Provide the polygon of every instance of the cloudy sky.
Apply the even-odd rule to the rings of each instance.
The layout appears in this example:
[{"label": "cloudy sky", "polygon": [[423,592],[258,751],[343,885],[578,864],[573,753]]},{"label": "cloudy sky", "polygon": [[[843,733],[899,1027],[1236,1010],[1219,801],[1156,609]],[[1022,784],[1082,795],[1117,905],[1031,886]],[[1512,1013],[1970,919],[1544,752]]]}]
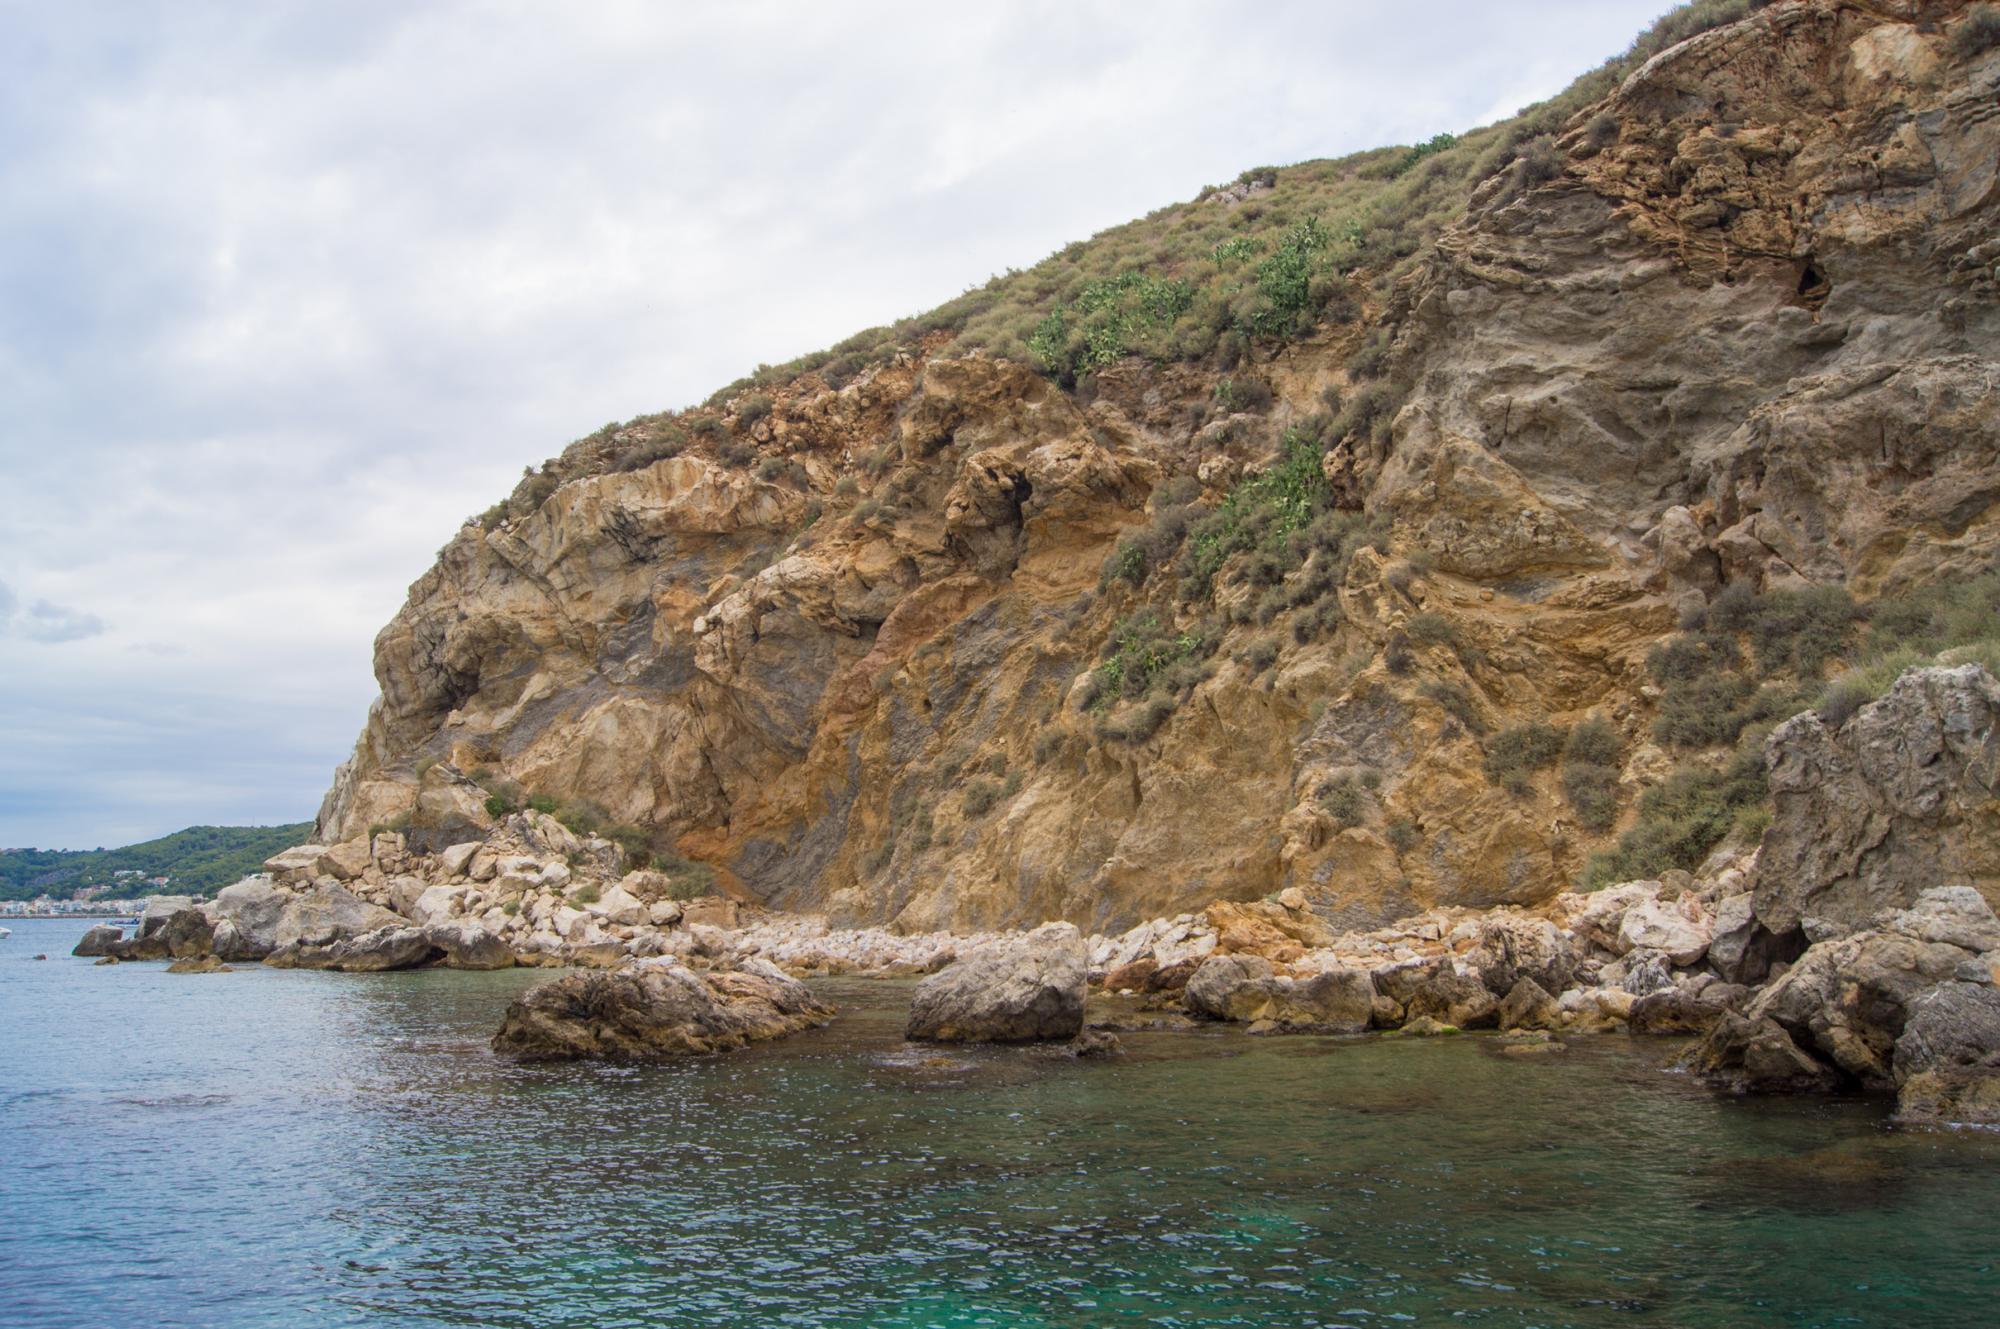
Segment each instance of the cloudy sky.
[{"label": "cloudy sky", "polygon": [[1259,165],[1325,156],[1482,124],[1549,94],[1624,46],[1668,0],[1425,0],[1421,3],[832,4],[484,3],[45,3],[0,0],[0,847],[117,845],[199,822],[260,823],[308,819],[374,697],[370,641],[459,522],[506,492],[522,469],[609,420],[694,402],[739,374],[940,302],[994,274]]}]

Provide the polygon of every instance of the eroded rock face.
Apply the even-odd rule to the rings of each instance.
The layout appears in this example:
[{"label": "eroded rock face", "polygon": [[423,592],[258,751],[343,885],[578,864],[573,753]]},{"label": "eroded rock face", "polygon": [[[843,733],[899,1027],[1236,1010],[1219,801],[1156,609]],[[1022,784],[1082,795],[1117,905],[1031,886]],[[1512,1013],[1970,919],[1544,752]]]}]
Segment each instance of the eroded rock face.
[{"label": "eroded rock face", "polygon": [[1050,924],[1024,934],[1002,938],[970,950],[947,967],[919,982],[913,996],[905,1035],[914,1040],[948,1042],[1026,1042],[1071,1039],[1082,1031],[1087,979],[1087,958],[1079,932],[1069,924]]},{"label": "eroded rock face", "polygon": [[[1332,440],[1323,474],[1383,534],[1348,560],[1326,603],[1340,625],[1307,642],[1285,632],[1268,671],[1239,662],[1268,626],[1227,622],[1212,674],[1147,738],[1108,739],[1075,703],[1074,680],[1156,589],[1097,584],[1116,540],[1158,512],[1162,481],[1191,483],[1210,507],[1275,454],[1285,428],[1360,387],[1346,366],[1376,317],[1257,353],[1273,408],[1200,427],[1220,371],[1126,360],[1071,394],[1022,366],[926,344],[835,389],[814,374],[772,386],[769,416],[627,470],[612,454],[646,440],[644,425],[570,449],[537,507],[458,533],[376,641],[381,698],[321,810],[320,841],[272,869],[363,880],[366,827],[410,816],[410,849],[469,844],[489,818],[464,772],[486,765],[534,790],[598,803],[715,869],[726,896],[852,924],[974,931],[1061,917],[1106,932],[1228,901],[1253,949],[1298,945],[1444,905],[1539,904],[1565,887],[1608,833],[1581,829],[1549,776],[1518,798],[1482,777],[1480,738],[1425,683],[1451,682],[1488,727],[1612,715],[1629,751],[1617,788],[1625,808],[1668,764],[1649,744],[1644,658],[1680,612],[1723,588],[1846,583],[1865,599],[1986,566],[2000,550],[2000,377],[1995,279],[2000,66],[1956,51],[1962,4],[1774,4],[1663,53],[1560,131],[1555,176],[1531,188],[1494,175],[1390,301],[1389,378],[1413,386],[1388,431]],[[1834,845],[1781,845],[1756,893],[1787,934],[1809,895],[1858,923],[1909,885],[1984,878],[1984,861],[1928,878],[1866,817]],[[1458,646],[1425,645],[1407,674],[1381,659],[1420,611],[1448,624]],[[1371,772],[1364,822],[1344,825],[1318,803],[1322,783]],[[1745,978],[1777,957],[1730,939],[1731,972]],[[1696,937],[1646,935],[1623,945],[1684,957]],[[1417,555],[1439,574],[1398,590]],[[1891,821],[1973,812],[1894,810]]]},{"label": "eroded rock face", "polygon": [[1970,881],[1991,899],[2000,892],[2000,685],[1979,665],[1913,670],[1899,678],[1884,697],[1857,712],[1834,732],[1812,711],[1788,721],[1771,735],[1766,754],[1776,814],[1765,838],[1755,888],[1755,915],[1772,932],[1784,933],[1813,918],[1844,928],[1861,927],[1879,911],[1910,905],[1923,890],[1944,881]]},{"label": "eroded rock face", "polygon": [[651,960],[621,969],[573,974],[532,988],[510,1006],[491,1044],[497,1053],[522,1060],[645,1059],[712,1053],[794,1033],[827,1022],[835,1013],[803,985],[765,964],[732,971],[696,971],[674,961]]}]

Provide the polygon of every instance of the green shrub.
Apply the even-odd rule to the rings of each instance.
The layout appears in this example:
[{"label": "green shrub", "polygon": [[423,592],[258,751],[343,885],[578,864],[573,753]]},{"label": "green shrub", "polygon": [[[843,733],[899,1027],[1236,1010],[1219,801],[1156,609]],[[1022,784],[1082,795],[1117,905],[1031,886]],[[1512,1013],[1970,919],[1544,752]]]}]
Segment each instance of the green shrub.
[{"label": "green shrub", "polygon": [[1351,775],[1322,781],[1316,791],[1316,799],[1320,807],[1331,818],[1338,829],[1346,829],[1363,824],[1366,819],[1368,802],[1367,794],[1360,782]]},{"label": "green shrub", "polygon": [[1624,880],[1656,877],[1672,868],[1692,870],[1741,822],[1746,830],[1754,826],[1768,791],[1760,755],[1744,751],[1720,769],[1685,765],[1640,798],[1638,824],[1620,837],[1616,850],[1594,856],[1587,872],[1587,882],[1592,888]]},{"label": "green shrub", "polygon": [[1421,694],[1438,704],[1468,732],[1476,736],[1485,734],[1487,726],[1469,692],[1460,685],[1440,680],[1433,680],[1421,685]]},{"label": "green shrub", "polygon": [[973,818],[984,816],[1001,799],[1003,788],[999,782],[985,778],[979,778],[969,783],[963,793],[963,806],[966,817]]},{"label": "green shrub", "polygon": [[565,901],[573,908],[580,908],[587,905],[597,903],[601,897],[600,888],[597,883],[587,883],[568,894]]},{"label": "green shrub", "polygon": [[1232,555],[1257,549],[1287,567],[1297,561],[1290,537],[1309,527],[1327,505],[1331,495],[1320,465],[1320,450],[1314,442],[1288,430],[1279,456],[1270,467],[1237,483],[1216,511],[1192,523],[1178,565],[1182,598],[1189,601],[1208,596],[1216,573]]},{"label": "green shrub", "polygon": [[1859,615],[1855,604],[1844,588],[1817,587],[1805,590],[1771,592],[1753,600],[1747,625],[1759,668],[1768,676],[1788,669],[1803,678],[1818,678],[1828,663],[1847,652],[1852,645]]},{"label": "green shrub", "polygon": [[2000,44],[2000,6],[1988,3],[1973,4],[1952,31],[1951,43],[1954,51],[1961,59],[1973,58]]},{"label": "green shrub", "polygon": [[767,394],[757,393],[747,398],[737,412],[738,423],[747,428],[769,417],[773,413],[774,403]]},{"label": "green shrub", "polygon": [[1399,855],[1407,854],[1419,844],[1421,836],[1415,822],[1408,818],[1396,818],[1388,823],[1385,829],[1385,836],[1392,849]]},{"label": "green shrub", "polygon": [[1593,717],[1581,722],[1570,729],[1563,751],[1564,764],[1587,764],[1611,767],[1621,766],[1623,761],[1623,742],[1616,728],[1605,720]]},{"label": "green shrub", "polygon": [[1567,735],[1565,731],[1541,720],[1501,731],[1487,743],[1484,764],[1488,779],[1518,796],[1530,792],[1532,772],[1553,766],[1563,751]]},{"label": "green shrub", "polygon": [[1451,622],[1441,614],[1434,612],[1423,612],[1411,617],[1405,626],[1406,636],[1413,645],[1457,647],[1460,641],[1459,634]]}]

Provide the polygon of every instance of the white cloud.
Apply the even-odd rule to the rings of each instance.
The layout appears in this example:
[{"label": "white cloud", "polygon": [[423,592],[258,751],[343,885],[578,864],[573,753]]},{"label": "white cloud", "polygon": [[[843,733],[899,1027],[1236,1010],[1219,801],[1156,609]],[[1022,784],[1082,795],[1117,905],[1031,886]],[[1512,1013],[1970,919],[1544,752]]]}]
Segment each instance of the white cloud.
[{"label": "white cloud", "polygon": [[167,7],[8,6],[0,16],[0,448],[0,606],[15,629],[0,636],[0,843],[93,844],[204,822],[308,817],[372,697],[371,638],[461,519],[504,493],[521,469],[608,420],[699,400],[724,381],[908,313],[1258,163],[1293,161],[1465,127],[1557,87],[1623,46],[1666,0],[1556,0],[1530,8],[1457,0],[1410,6],[1037,3],[546,7],[497,2],[190,4]]}]

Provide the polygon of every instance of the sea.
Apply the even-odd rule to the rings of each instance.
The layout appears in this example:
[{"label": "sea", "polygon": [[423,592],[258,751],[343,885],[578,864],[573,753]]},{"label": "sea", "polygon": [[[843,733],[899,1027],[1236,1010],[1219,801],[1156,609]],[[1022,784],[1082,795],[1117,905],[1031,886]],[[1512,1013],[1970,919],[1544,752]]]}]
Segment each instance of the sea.
[{"label": "sea", "polygon": [[848,979],[816,984],[843,1012],[828,1028],[755,1049],[672,1064],[520,1066],[495,1058],[486,1044],[508,1002],[545,972],[338,974],[239,967],[232,973],[169,976],[159,964],[98,965],[68,956],[85,922],[27,920],[0,944],[0,1326],[1032,1326],[1879,1326],[1897,1329],[2000,1324],[2000,1133],[1894,1127],[1877,1100],[1729,1100],[1671,1070],[1680,1043],[1609,1035],[1570,1040],[1565,1051],[1520,1052],[1499,1038],[1251,1037],[1238,1030],[1125,1033],[1120,1057],[1077,1060],[1026,1050],[913,1048],[900,1039],[908,983]]}]

